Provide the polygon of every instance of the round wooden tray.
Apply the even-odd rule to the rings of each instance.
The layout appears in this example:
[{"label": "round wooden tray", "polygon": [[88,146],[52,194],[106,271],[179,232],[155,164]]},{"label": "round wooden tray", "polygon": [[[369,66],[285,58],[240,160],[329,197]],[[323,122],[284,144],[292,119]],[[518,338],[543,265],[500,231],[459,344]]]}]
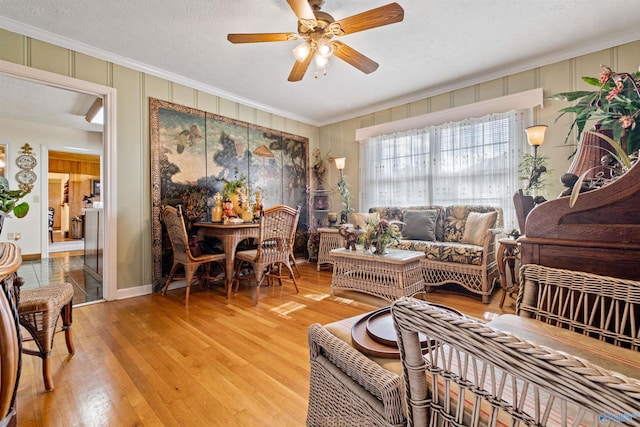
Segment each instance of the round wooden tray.
[{"label": "round wooden tray", "polygon": [[[391,307],[386,307],[367,314],[355,323],[352,329],[352,340],[354,347],[365,354],[383,358],[400,359],[400,353],[397,344],[397,337],[391,313]],[[429,348],[429,344],[425,336],[419,334],[420,341],[425,353]],[[449,307],[436,304],[431,304],[448,310],[462,316],[462,314],[456,310]]]}]

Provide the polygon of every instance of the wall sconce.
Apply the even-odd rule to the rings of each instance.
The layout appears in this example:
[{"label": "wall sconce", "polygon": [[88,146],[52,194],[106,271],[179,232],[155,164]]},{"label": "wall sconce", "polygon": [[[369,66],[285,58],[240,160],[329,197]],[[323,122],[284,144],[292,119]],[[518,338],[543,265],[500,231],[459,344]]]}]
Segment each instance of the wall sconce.
[{"label": "wall sconce", "polygon": [[544,140],[544,136],[548,126],[544,125],[536,125],[534,126],[526,127],[525,131],[529,145],[534,146],[534,158],[537,158],[537,151],[539,146],[543,144]]}]

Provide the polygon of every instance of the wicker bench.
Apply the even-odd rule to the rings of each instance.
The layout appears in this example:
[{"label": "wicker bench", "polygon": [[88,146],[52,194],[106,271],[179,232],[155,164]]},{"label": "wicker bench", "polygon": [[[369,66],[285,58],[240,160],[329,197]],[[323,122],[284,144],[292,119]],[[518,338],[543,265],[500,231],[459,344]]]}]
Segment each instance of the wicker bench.
[{"label": "wicker bench", "polygon": [[[530,265],[521,269],[522,286],[518,300],[518,316],[506,315],[488,323],[461,317],[413,298],[402,298],[392,306],[403,362],[367,357],[352,347],[348,332],[355,319],[348,319],[324,326],[313,324],[309,330],[311,366],[311,386],[307,424],[311,426],[331,425],[428,425],[432,420],[436,426],[450,421],[451,425],[478,425],[494,421],[547,425],[582,420],[583,425],[640,425],[638,410],[640,406],[640,314],[640,282]],[[423,356],[417,341],[419,332],[433,343],[432,350]]]}]

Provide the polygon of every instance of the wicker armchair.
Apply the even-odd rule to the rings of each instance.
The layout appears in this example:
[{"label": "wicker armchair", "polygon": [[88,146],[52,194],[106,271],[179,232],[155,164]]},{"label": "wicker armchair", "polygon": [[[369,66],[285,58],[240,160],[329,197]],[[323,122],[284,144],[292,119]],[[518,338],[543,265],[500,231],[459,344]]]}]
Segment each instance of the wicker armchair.
[{"label": "wicker armchair", "polygon": [[0,243],[0,426],[17,426],[16,398],[19,382],[22,361],[21,356],[22,344],[18,317],[17,304],[22,279],[17,277],[16,273],[22,262],[20,249],[17,245],[9,243]]},{"label": "wicker armchair", "polygon": [[589,273],[558,269],[532,264],[520,267],[521,285],[516,305],[516,311],[519,316],[538,320],[547,324],[572,331],[618,346],[640,351],[640,282],[597,275]]},{"label": "wicker armchair", "polygon": [[307,426],[405,426],[406,422],[402,409],[402,381],[400,376],[384,368],[352,347],[346,342],[338,338],[320,324],[312,324],[308,331],[310,358],[310,389],[307,419]]},{"label": "wicker armchair", "polygon": [[292,254],[291,250],[297,227],[300,211],[300,206],[296,209],[283,205],[278,205],[265,210],[260,218],[259,234],[256,249],[241,251],[236,252],[236,269],[235,280],[236,292],[239,285],[240,275],[243,264],[248,262],[253,268],[257,285],[254,303],[258,304],[260,286],[266,276],[277,278],[282,286],[282,278],[287,277],[282,274],[281,267],[285,266],[289,272],[297,294],[298,289],[291,263]]},{"label": "wicker armchair", "polygon": [[[201,283],[206,280],[212,279],[210,272],[211,262],[217,262],[224,269],[225,254],[203,254],[195,256],[190,249],[188,236],[184,222],[180,204],[177,208],[167,205],[162,212],[162,219],[165,224],[172,247],[173,251],[173,265],[165,285],[161,291],[164,296],[170,284],[175,278],[175,274],[182,265],[185,271],[186,287],[185,306],[189,306],[190,287],[195,280],[199,279]],[[195,274],[202,264],[208,267],[207,274],[202,275],[198,278]]]},{"label": "wicker armchair", "polygon": [[[442,425],[591,425],[638,425],[637,411],[640,406],[640,380],[607,370],[588,361],[548,347],[537,345],[473,319],[461,317],[451,312],[415,299],[404,298],[393,304],[392,309],[403,365],[409,426]],[[430,350],[423,354],[418,334],[422,334],[430,344]]]}]

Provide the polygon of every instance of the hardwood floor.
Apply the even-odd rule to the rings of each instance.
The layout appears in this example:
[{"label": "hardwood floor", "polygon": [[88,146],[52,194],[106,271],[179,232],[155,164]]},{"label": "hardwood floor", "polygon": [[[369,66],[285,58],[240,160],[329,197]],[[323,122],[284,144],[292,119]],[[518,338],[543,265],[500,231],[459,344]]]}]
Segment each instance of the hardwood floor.
[{"label": "hardwood floor", "polygon": [[[73,310],[73,336],[76,352],[73,356],[67,355],[63,334],[56,335],[51,363],[55,390],[44,392],[40,358],[24,355],[18,395],[18,421],[20,426],[196,426],[200,425],[243,426],[300,426],[305,424],[307,405],[309,364],[306,332],[309,325],[315,322],[323,324],[370,311],[388,303],[365,295],[345,292],[330,296],[331,270],[317,272],[315,264],[303,264],[298,266],[302,275],[298,280],[299,294],[295,294],[292,283],[286,280],[283,287],[262,288],[259,305],[253,306],[254,287],[241,286],[238,294],[227,303],[222,287],[192,288],[190,308],[183,307],[184,289],[169,291],[166,296],[156,294],[123,300],[82,306]],[[498,308],[502,290],[497,290],[487,306],[476,298],[440,292],[428,294],[428,300],[454,307],[471,316],[488,319],[504,312],[513,312],[509,296],[503,310]]]}]

